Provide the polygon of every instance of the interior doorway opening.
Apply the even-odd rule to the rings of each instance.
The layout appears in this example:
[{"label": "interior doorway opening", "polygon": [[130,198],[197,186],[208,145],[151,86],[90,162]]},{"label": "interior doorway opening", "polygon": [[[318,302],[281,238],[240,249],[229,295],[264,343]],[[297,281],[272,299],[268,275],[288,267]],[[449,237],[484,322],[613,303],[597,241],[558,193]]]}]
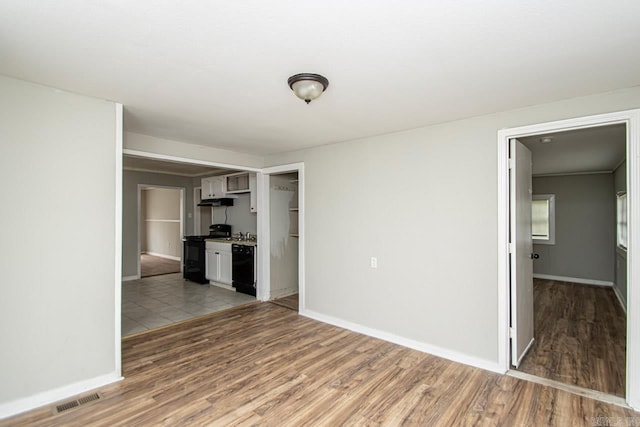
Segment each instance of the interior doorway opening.
[{"label": "interior doorway opening", "polygon": [[[511,341],[512,351],[511,366],[520,372],[578,387],[621,397],[625,396],[626,332],[626,248],[616,237],[626,233],[626,224],[616,220],[619,194],[626,194],[626,124],[614,124],[603,126],[534,135],[511,140],[510,156],[512,160],[526,157],[531,166],[523,172],[522,160],[516,160],[510,171],[512,189],[523,187],[522,195],[516,198],[511,190],[511,241],[529,240],[526,253],[522,257],[512,252],[511,269],[511,328],[515,329]],[[516,243],[515,252],[523,248],[522,243]],[[526,218],[513,221],[526,212]]]},{"label": "interior doorway opening", "polygon": [[[510,341],[514,332],[511,328],[511,243],[509,179],[510,177],[509,140],[538,135],[621,124],[625,125],[627,169],[626,183],[628,204],[627,208],[628,228],[627,267],[625,272],[627,276],[627,309],[626,316],[627,330],[626,345],[625,400],[628,405],[634,408],[640,408],[640,323],[640,295],[633,285],[637,267],[640,261],[634,248],[640,245],[640,233],[633,224],[640,224],[640,168],[638,164],[638,154],[640,150],[640,110],[631,110],[545,123],[501,130],[498,133],[498,189],[498,255],[499,343],[499,366],[507,373],[514,375],[519,371],[512,371],[512,363]],[[624,403],[622,399],[615,396],[575,387],[567,390],[599,399],[620,403]],[[552,382],[547,385],[563,388],[560,382]],[[530,380],[537,381],[532,375]]]},{"label": "interior doorway opening", "polygon": [[175,187],[144,185],[138,185],[139,209],[139,269],[138,273],[141,278],[156,276],[181,272],[182,258],[182,241],[184,234],[184,218],[185,188]]}]

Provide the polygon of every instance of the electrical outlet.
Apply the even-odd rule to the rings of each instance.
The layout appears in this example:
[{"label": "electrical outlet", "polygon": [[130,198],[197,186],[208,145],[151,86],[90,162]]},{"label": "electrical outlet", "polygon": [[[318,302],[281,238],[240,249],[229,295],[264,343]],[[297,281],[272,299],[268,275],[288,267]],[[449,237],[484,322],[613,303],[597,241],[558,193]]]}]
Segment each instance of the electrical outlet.
[{"label": "electrical outlet", "polygon": [[377,269],[378,265],[377,264],[377,258],[375,257],[371,257],[370,264],[372,269]]}]

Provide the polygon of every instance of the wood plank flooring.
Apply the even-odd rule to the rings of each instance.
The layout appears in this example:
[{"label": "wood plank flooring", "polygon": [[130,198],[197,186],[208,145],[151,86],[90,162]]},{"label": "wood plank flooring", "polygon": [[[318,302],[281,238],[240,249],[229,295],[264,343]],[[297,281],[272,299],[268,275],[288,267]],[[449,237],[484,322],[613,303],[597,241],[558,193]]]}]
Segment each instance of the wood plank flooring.
[{"label": "wood plank flooring", "polygon": [[180,261],[163,258],[146,254],[141,254],[141,276],[142,278],[181,272],[180,271]]},{"label": "wood plank flooring", "polygon": [[1,422],[0,426],[14,425],[45,426],[203,426],[288,426],[391,425],[446,426],[471,425],[594,426],[594,420],[605,419],[616,421],[634,417],[640,422],[640,413],[585,398],[552,388],[470,367],[302,317],[293,311],[269,302],[235,308],[174,326],[125,339],[123,343],[124,381],[100,389],[102,399],[56,415],[47,407]]},{"label": "wood plank flooring", "polygon": [[624,397],[625,391],[626,317],[612,289],[607,287],[602,287],[547,280],[534,279],[534,344],[517,370],[541,377]]},{"label": "wood plank flooring", "polygon": [[272,303],[280,306],[294,311],[297,313],[299,310],[299,294],[295,294],[280,298],[270,301]]}]

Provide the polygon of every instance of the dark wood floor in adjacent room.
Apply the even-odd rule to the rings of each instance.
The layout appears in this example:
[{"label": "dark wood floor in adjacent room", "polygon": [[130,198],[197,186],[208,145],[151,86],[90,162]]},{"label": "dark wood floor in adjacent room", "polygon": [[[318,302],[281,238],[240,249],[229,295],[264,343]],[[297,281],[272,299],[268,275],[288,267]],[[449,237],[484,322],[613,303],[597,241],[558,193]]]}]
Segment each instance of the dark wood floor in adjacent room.
[{"label": "dark wood floor in adjacent room", "polygon": [[141,278],[175,273],[181,272],[180,261],[159,257],[147,254],[141,254]]},{"label": "dark wood floor in adjacent room", "polygon": [[591,426],[597,417],[609,417],[613,420],[629,417],[640,417],[639,413],[515,378],[470,367],[302,317],[293,311],[270,303],[259,303],[232,309],[123,340],[123,381],[100,389],[101,399],[56,415],[47,407],[0,423],[0,425],[64,426],[200,426],[204,425],[221,426],[249,425],[272,426],[405,425],[428,426],[478,425]]},{"label": "dark wood floor in adjacent room", "polygon": [[280,298],[269,301],[272,303],[291,310],[298,312],[299,308],[299,294],[295,294]]},{"label": "dark wood floor in adjacent room", "polygon": [[626,317],[618,301],[612,288],[534,279],[534,344],[517,370],[538,376],[623,397],[625,392]]}]

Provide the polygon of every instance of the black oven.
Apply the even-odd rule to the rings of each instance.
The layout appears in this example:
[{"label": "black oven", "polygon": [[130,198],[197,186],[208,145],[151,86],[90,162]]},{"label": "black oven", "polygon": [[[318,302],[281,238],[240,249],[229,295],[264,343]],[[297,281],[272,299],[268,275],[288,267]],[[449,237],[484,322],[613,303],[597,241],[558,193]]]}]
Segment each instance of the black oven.
[{"label": "black oven", "polygon": [[222,238],[231,238],[231,226],[224,224],[214,224],[209,227],[210,231],[210,235],[192,236],[185,236],[183,248],[183,278],[201,284],[207,284],[210,282],[205,278],[206,266],[205,252],[206,246],[205,239]]},{"label": "black oven", "polygon": [[184,242],[184,247],[183,278],[198,283],[205,284],[209,282],[205,277],[205,236],[186,236]]}]

